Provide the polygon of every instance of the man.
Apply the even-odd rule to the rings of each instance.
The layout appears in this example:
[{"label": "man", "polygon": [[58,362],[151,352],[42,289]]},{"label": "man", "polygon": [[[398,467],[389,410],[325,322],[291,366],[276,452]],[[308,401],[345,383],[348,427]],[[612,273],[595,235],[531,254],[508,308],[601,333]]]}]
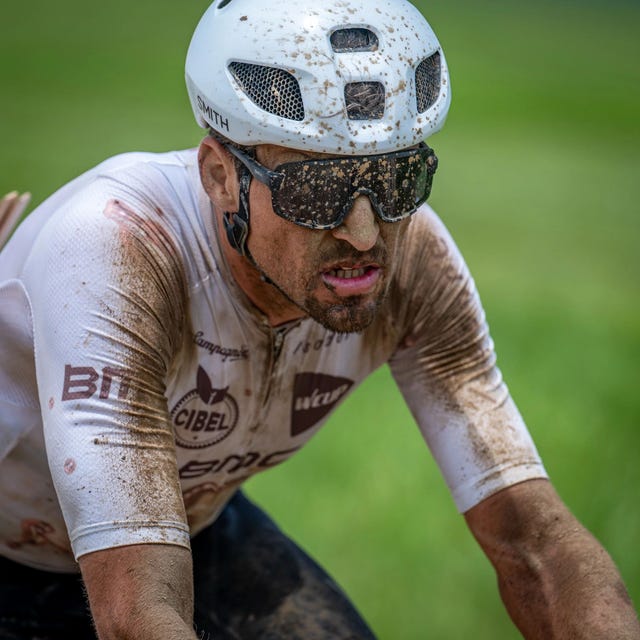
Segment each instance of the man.
[{"label": "man", "polygon": [[[526,638],[640,638],[640,627],[616,568],[604,550],[574,519],[552,489],[534,446],[500,376],[474,284],[448,232],[426,203],[437,164],[434,152],[422,141],[442,126],[451,100],[443,51],[425,19],[405,0],[299,1],[292,6],[246,0],[216,0],[198,25],[187,58],[187,85],[198,123],[211,131],[197,150],[163,154],[128,154],[111,159],[62,188],[28,217],[0,254],[0,554],[0,628],[5,638],[93,637],[76,571],[80,569],[99,638],[372,638],[373,634],[332,580],[238,490],[245,479],[290,457],[320,428],[336,405],[373,370],[387,362],[470,528],[495,567],[507,610]],[[14,215],[25,203],[12,194],[4,203],[4,215]]]}]

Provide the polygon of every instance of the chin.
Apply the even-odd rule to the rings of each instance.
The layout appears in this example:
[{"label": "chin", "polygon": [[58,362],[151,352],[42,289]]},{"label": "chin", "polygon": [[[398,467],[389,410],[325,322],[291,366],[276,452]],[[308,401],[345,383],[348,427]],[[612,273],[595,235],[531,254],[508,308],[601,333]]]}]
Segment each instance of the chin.
[{"label": "chin", "polygon": [[327,306],[320,305],[317,301],[311,301],[307,306],[308,313],[313,319],[327,329],[337,333],[352,333],[361,332],[371,325],[383,300],[379,299],[365,302],[358,298],[346,299],[344,303]]}]

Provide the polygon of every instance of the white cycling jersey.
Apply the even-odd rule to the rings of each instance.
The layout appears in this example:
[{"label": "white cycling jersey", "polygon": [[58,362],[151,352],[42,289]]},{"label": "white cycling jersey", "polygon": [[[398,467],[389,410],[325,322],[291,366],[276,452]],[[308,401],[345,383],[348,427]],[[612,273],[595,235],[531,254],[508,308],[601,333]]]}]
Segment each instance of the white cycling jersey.
[{"label": "white cycling jersey", "polygon": [[373,371],[387,362],[462,512],[503,487],[546,475],[533,443],[501,377],[474,284],[448,232],[427,205],[414,215],[400,244],[390,294],[372,325],[361,333],[335,334],[308,318],[273,329],[235,283],[222,252],[211,204],[200,184],[196,150],[163,154],[127,154],[108,160],[58,191],[26,219],[0,254],[0,554],[34,567],[62,571],[77,571],[76,557],[103,548],[147,542],[189,545],[189,537],[211,523],[244,479],[288,459],[316,433],[335,407]]}]

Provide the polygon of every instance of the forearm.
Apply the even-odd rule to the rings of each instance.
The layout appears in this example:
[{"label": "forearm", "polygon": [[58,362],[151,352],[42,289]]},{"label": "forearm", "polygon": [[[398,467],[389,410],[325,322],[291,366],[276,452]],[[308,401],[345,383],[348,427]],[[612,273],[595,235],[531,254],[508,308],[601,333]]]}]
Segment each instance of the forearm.
[{"label": "forearm", "polygon": [[640,640],[640,624],[619,572],[609,556],[599,543],[573,516],[559,498],[547,480],[532,480],[506,489],[490,497],[464,515],[474,535],[497,571],[500,593],[511,617],[527,640]]},{"label": "forearm", "polygon": [[640,626],[632,604],[618,571],[608,554],[591,535],[581,527],[553,545],[550,553],[532,557],[526,553],[520,557],[507,555],[497,565],[501,595],[511,617],[527,640],[569,639],[574,640],[640,640]]},{"label": "forearm", "polygon": [[156,605],[134,608],[127,612],[121,611],[107,617],[94,615],[94,621],[99,640],[156,640],[160,637],[164,640],[195,640],[196,636],[192,625],[187,623],[175,609],[168,605]]},{"label": "forearm", "polygon": [[90,554],[79,559],[87,590],[91,609],[99,640],[195,640],[196,636],[193,628],[193,588],[190,552],[185,548],[156,544],[149,544],[116,548]]}]

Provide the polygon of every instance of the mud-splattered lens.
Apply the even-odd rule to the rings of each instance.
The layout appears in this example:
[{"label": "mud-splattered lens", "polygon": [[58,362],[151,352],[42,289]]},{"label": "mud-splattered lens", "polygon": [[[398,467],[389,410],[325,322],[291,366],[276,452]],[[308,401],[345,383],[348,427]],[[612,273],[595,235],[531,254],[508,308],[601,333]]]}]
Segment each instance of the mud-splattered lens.
[{"label": "mud-splattered lens", "polygon": [[239,150],[229,146],[230,151],[243,162],[255,177],[270,187],[274,211],[281,217],[298,225],[314,229],[330,229],[338,227],[343,221],[359,194],[368,196],[377,215],[385,222],[395,222],[410,216],[429,196],[437,163],[437,159],[432,149],[422,142],[417,148],[375,156],[361,156],[306,160],[281,164],[273,170],[267,169]]}]

